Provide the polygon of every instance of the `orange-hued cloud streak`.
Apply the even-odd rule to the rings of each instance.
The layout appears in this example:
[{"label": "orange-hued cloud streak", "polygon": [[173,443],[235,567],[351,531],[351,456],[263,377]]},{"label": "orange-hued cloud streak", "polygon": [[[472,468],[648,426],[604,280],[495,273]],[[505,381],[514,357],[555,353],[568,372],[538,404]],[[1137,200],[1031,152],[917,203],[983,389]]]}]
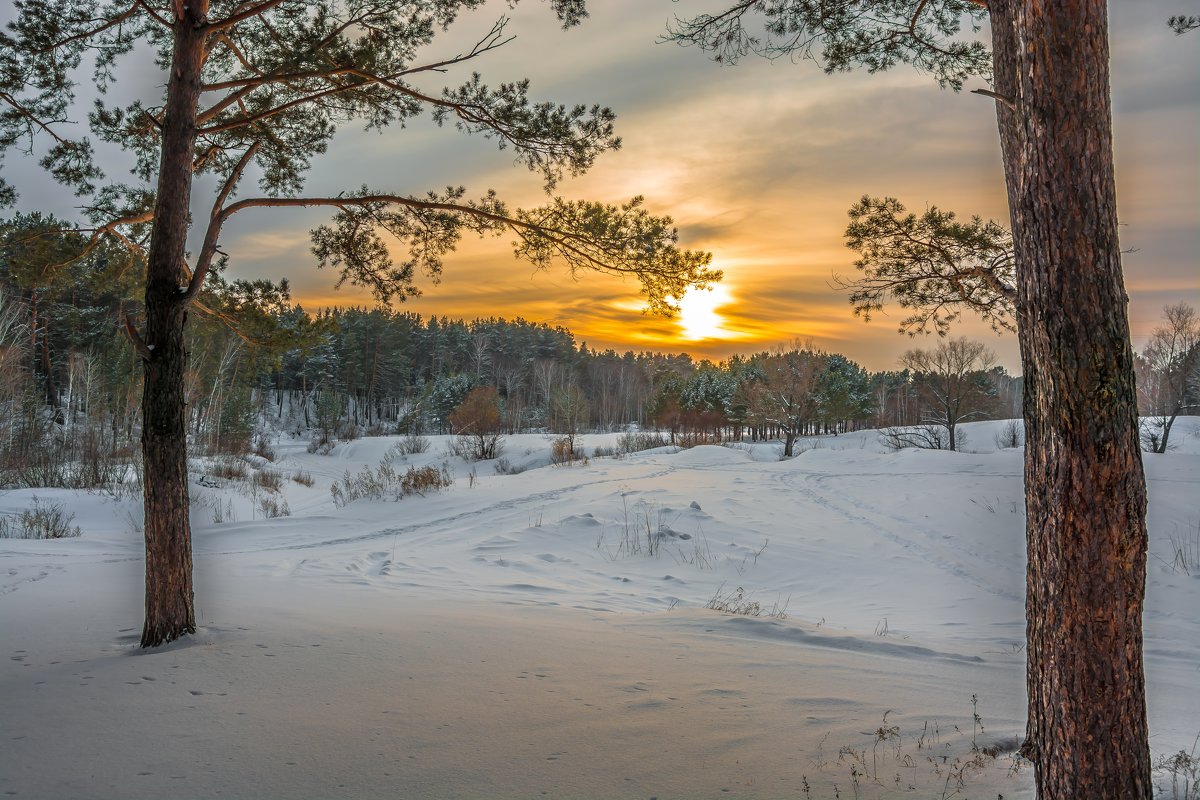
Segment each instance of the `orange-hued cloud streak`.
[{"label": "orange-hued cloud streak", "polygon": [[[559,186],[562,196],[616,202],[644,193],[649,210],[674,216],[684,246],[711,251],[726,276],[703,323],[697,310],[673,320],[642,314],[637,282],[596,274],[534,269],[513,259],[507,237],[467,241],[447,259],[443,279],[407,305],[415,313],[455,317],[517,316],[566,326],[591,347],[680,352],[716,359],[799,338],[852,357],[871,369],[889,369],[914,342],[895,333],[900,311],[867,324],[854,316],[834,276],[853,276],[855,255],[841,244],[848,207],[863,194],[893,195],[918,212],[928,204],[1007,221],[993,103],[979,96],[940,91],[929,77],[903,67],[882,75],[825,75],[811,63],[747,61],[735,67],[718,67],[695,50],[655,42],[672,16],[695,13],[703,3],[662,0],[594,0],[584,27],[564,33],[540,2],[518,5],[509,28],[519,38],[474,66],[492,84],[529,77],[535,98],[613,106],[625,146],[600,158],[590,173]],[[1194,41],[1176,40],[1164,23],[1175,6],[1158,1],[1113,6],[1113,73],[1122,245],[1137,249],[1125,258],[1136,347],[1156,323],[1164,301],[1200,304],[1200,198],[1194,141],[1200,140],[1200,97],[1193,77],[1200,71],[1200,50]],[[476,196],[491,186],[512,206],[544,203],[537,176],[517,167],[489,141],[422,122],[378,135],[346,130],[314,169],[309,185],[318,192],[364,185],[413,194],[460,183]],[[226,246],[236,275],[287,277],[304,306],[370,304],[369,298],[348,288],[332,292],[335,275],[314,270],[306,232],[325,218],[322,213],[262,214],[230,228]],[[500,2],[461,18],[437,52],[452,52],[509,9]],[[974,320],[965,320],[959,332],[987,340],[1010,370],[1019,371],[1016,344]],[[467,75],[433,75],[427,89],[461,82]]]}]

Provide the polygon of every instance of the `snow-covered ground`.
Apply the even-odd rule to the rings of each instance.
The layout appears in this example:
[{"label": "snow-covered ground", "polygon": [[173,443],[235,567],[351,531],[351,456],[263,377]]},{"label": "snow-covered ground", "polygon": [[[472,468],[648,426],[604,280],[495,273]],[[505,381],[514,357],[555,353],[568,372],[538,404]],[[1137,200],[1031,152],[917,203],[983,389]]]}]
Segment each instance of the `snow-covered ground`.
[{"label": "snow-covered ground", "polygon": [[[1004,423],[967,425],[969,452],[885,451],[872,431],[805,441],[806,453],[778,462],[776,445],[663,449],[569,466],[549,466],[550,437],[508,436],[504,453],[517,475],[447,456],[443,440],[393,466],[447,465],[455,484],[439,493],[334,505],[330,483],[379,463],[396,438],[341,443],[329,456],[308,454],[302,441],[280,441],[272,468],[284,478],[280,494],[197,472],[192,490],[198,635],[149,653],[137,649],[143,572],[140,499],[44,490],[0,493],[0,513],[13,514],[38,502],[65,504],[84,535],[60,541],[0,539],[0,720],[0,792],[14,797],[403,797],[407,798],[1032,797],[1030,768],[1014,758],[1024,719],[1022,453],[993,444]],[[1200,717],[1200,423],[1185,418],[1174,431],[1175,451],[1146,457],[1151,544],[1145,632],[1154,756],[1192,749]],[[291,516],[263,519],[262,499],[289,507]],[[715,600],[760,614],[724,614],[704,607]],[[588,453],[617,437],[584,436]],[[311,474],[312,487],[290,479]]]}]

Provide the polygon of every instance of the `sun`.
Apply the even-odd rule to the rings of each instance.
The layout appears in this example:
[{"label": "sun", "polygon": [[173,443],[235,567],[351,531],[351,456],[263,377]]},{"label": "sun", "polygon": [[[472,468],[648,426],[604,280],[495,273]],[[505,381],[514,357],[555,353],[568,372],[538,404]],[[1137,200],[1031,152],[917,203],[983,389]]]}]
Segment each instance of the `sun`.
[{"label": "sun", "polygon": [[723,327],[726,319],[717,311],[730,303],[732,299],[727,288],[720,285],[715,285],[708,289],[689,289],[680,302],[679,323],[682,338],[693,341],[708,339],[729,338],[735,334]]}]

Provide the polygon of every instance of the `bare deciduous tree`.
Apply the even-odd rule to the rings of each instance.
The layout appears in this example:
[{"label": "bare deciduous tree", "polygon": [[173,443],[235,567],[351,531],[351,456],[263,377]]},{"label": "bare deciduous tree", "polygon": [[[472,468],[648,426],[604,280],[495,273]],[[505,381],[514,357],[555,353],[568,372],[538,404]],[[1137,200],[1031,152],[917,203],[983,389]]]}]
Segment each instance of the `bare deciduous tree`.
[{"label": "bare deciduous tree", "polygon": [[466,398],[449,416],[453,431],[458,436],[460,454],[476,460],[493,459],[499,457],[502,447],[504,424],[498,394],[495,388],[489,386],[472,389]]},{"label": "bare deciduous tree", "polygon": [[900,361],[902,367],[912,371],[914,382],[925,407],[922,416],[923,424],[945,429],[945,437],[936,440],[950,450],[957,450],[960,442],[959,425],[964,422],[983,417],[991,411],[995,401],[995,390],[987,373],[995,361],[995,354],[982,344],[962,337],[940,341],[934,349],[915,349],[907,351]]},{"label": "bare deciduous tree", "polygon": [[770,428],[778,431],[784,438],[783,457],[793,457],[796,440],[808,426],[816,422],[820,408],[818,394],[819,382],[828,356],[810,349],[787,348],[779,347],[775,352],[755,362],[755,379],[747,383],[748,404],[756,419],[760,420]]},{"label": "bare deciduous tree", "polygon": [[1184,302],[1163,307],[1165,323],[1154,330],[1139,359],[1138,389],[1145,417],[1142,422],[1143,447],[1154,453],[1166,453],[1172,427],[1178,415],[1190,409],[1200,408],[1200,320],[1194,308]]}]

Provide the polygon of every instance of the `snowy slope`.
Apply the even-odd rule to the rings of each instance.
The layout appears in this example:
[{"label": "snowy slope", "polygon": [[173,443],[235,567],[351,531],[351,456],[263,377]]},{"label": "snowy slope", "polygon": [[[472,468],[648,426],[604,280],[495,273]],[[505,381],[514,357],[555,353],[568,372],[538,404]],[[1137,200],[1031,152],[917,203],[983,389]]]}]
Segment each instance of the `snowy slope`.
[{"label": "snowy slope", "polygon": [[[327,457],[305,453],[304,442],[281,442],[275,463],[290,516],[264,520],[257,504],[268,493],[244,481],[193,476],[195,567],[200,634],[151,654],[137,651],[142,578],[139,501],[48,490],[4,492],[0,512],[13,514],[37,497],[74,510],[83,537],[56,541],[0,540],[0,687],[8,745],[0,751],[0,791],[19,797],[533,797],[803,797],[959,797],[1031,796],[1030,768],[1011,758],[1024,726],[1022,453],[993,444],[1003,423],[967,425],[970,452],[884,451],[873,431],[816,439],[794,460],[777,461],[775,444],[663,449],[571,466],[549,466],[550,440],[532,435],[506,439],[507,462],[526,471],[510,475],[447,456],[442,442],[395,465],[447,465],[456,483],[440,493],[334,505],[329,484],[380,462],[394,438],[342,443]],[[1152,738],[1156,755],[1191,748],[1200,720],[1200,427],[1191,419],[1178,422],[1176,451],[1145,459],[1150,488],[1151,559],[1145,624]],[[728,615],[704,608],[713,600],[761,610],[758,616]],[[588,448],[613,445],[616,436],[585,436]],[[299,472],[313,476],[311,488],[289,480]]]}]

